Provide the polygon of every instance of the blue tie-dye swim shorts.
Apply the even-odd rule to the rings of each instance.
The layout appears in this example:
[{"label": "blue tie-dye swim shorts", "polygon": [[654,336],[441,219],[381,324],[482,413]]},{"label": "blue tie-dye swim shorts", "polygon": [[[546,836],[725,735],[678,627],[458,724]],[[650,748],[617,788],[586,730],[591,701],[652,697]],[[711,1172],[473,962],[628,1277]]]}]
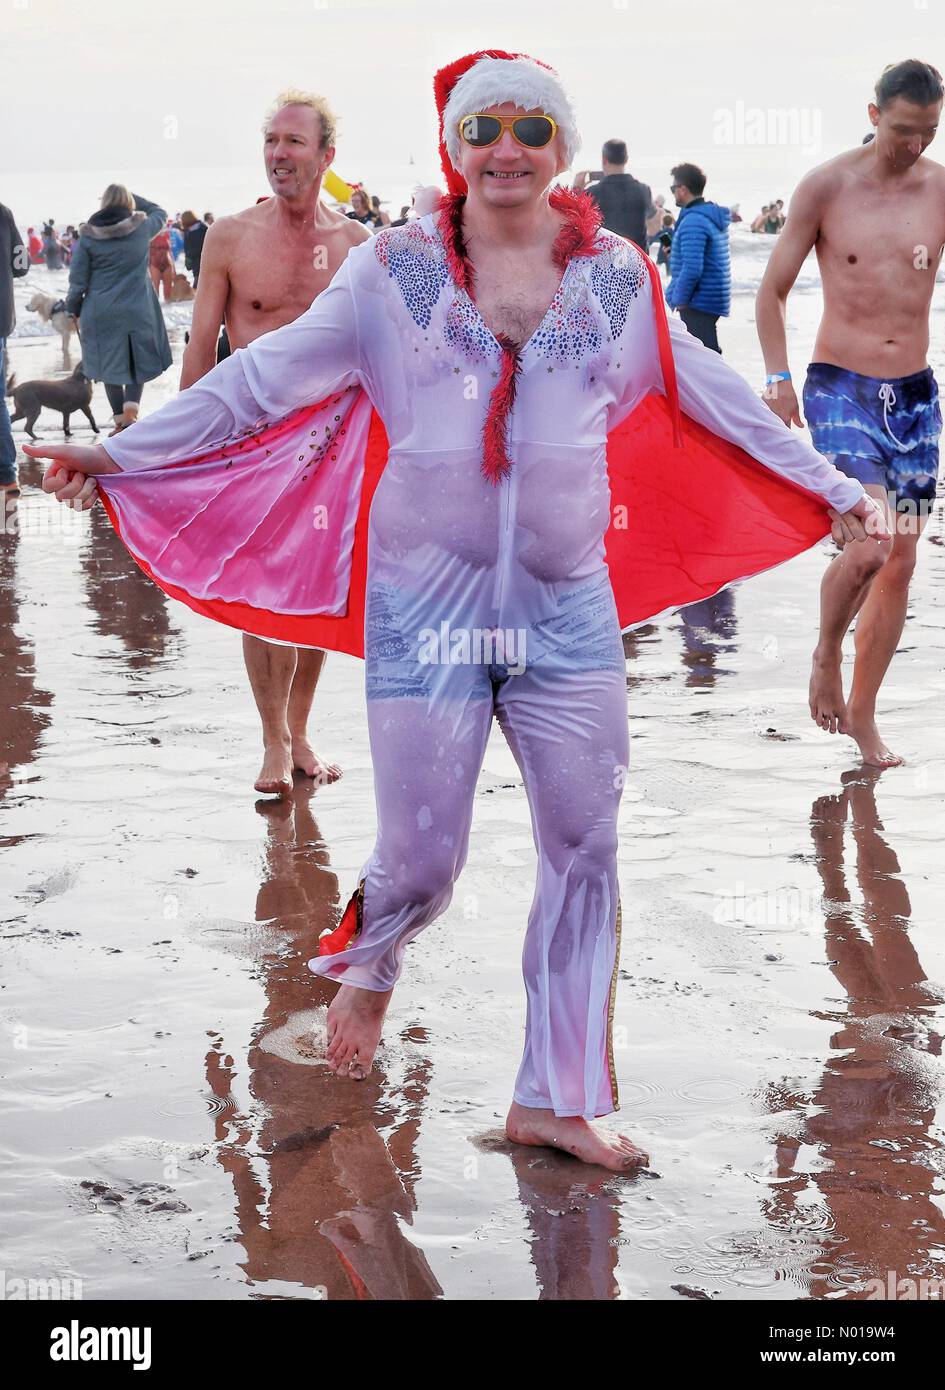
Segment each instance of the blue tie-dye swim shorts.
[{"label": "blue tie-dye swim shorts", "polygon": [[936,381],[930,368],[905,377],[885,380],[861,375],[829,363],[810,363],[803,393],[804,412],[814,447],[847,476],[886,489],[891,504],[903,511],[902,502],[927,514],[935,497],[939,462],[939,437],[943,426]]}]

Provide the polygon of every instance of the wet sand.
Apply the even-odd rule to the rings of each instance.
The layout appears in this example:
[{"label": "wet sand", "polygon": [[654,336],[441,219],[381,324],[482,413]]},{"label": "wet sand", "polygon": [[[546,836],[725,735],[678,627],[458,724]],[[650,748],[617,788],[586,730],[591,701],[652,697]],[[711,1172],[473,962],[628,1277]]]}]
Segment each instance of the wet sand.
[{"label": "wet sand", "polygon": [[[0,537],[2,951],[0,1153],[5,1278],[79,1278],[85,1298],[863,1299],[874,1276],[945,1277],[945,1174],[940,1107],[945,954],[941,929],[945,552],[940,510],[923,544],[906,631],[882,701],[882,732],[909,762],[879,776],[860,770],[852,743],[817,731],[806,712],[806,680],[825,548],[626,639],[633,762],[621,812],[620,861],[625,927],[614,1025],[622,1127],[652,1155],[649,1173],[619,1178],[504,1142],[500,1132],[521,1047],[525,1000],[518,961],[536,865],[524,792],[512,757],[495,730],[478,790],[468,863],[450,908],[412,947],[374,1076],[361,1085],[333,1078],[318,1058],[317,1036],[332,989],[306,970],[320,932],[334,923],[373,841],[374,811],[359,662],[332,655],[315,701],[315,746],[344,767],[343,781],[319,792],[300,781],[290,803],[254,800],[259,738],[236,635],[165,599],[132,564],[99,508],[77,520],[37,491],[40,467],[26,463],[16,528]],[[756,380],[761,366],[745,299],[721,334],[729,360]],[[56,340],[38,337],[11,343],[10,360],[21,381],[61,368]],[[796,373],[806,360],[819,302],[797,296],[790,345]],[[177,324],[174,368],[144,394],[147,410],[176,389],[183,333]],[[943,345],[940,285],[933,342]],[[96,418],[109,418],[98,386]]]}]

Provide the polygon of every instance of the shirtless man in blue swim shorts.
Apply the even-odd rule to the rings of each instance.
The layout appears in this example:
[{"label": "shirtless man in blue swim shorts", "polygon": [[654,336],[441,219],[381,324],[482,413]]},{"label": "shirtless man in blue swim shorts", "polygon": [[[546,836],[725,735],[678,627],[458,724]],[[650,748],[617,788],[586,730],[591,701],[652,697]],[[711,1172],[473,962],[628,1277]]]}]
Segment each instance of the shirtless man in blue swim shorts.
[{"label": "shirtless man in blue swim shorts", "polygon": [[[896,515],[895,535],[888,541],[868,539],[846,546],[827,568],[822,582],[820,635],[814,652],[810,689],[810,715],[825,731],[846,733],[857,742],[865,763],[886,767],[903,761],[885,745],[875,721],[875,700],[902,633],[918,542],[935,498],[941,418],[936,383],[927,362],[930,302],[945,240],[945,168],[923,156],[935,136],[943,105],[943,79],[936,69],[915,59],[889,66],[879,79],[868,110],[876,138],[823,164],[804,177],[791,201],[789,218],[772,252],[757,298],[756,318],[768,375],[767,404],[789,426],[803,424],[789,370],[785,326],[786,299],[809,252],[815,248],[823,284],[824,310],[802,396],[814,446]],[[841,644],[856,614],[854,675],[845,701],[841,678]]]}]

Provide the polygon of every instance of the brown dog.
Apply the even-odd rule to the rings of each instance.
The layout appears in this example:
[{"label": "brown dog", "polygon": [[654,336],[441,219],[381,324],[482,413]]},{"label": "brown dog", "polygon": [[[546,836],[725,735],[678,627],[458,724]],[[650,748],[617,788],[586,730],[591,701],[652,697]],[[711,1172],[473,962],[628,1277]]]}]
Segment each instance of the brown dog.
[{"label": "brown dog", "polygon": [[90,409],[93,386],[92,382],[84,376],[81,360],[71,376],[63,380],[35,380],[15,386],[15,377],[11,375],[8,381],[6,394],[13,397],[16,413],[11,416],[11,424],[20,419],[25,419],[25,429],[32,439],[37,439],[33,427],[43,407],[62,412],[64,434],[70,435],[70,413],[80,411],[85,415],[95,432],[99,431]]}]

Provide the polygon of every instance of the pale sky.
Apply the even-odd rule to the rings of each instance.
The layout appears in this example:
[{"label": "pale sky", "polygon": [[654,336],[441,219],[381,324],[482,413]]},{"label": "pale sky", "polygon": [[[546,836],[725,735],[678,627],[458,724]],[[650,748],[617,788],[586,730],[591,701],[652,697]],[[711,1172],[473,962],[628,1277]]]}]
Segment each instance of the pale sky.
[{"label": "pale sky", "polygon": [[[693,159],[724,182],[725,170],[776,167],[778,188],[788,191],[806,169],[863,138],[872,85],[885,64],[913,55],[945,68],[945,0],[709,0],[666,0],[662,3],[613,0],[476,0],[476,4],[403,0],[121,0],[0,0],[0,78],[4,99],[0,176],[73,169],[247,166],[259,158],[261,117],[278,89],[290,84],[321,91],[331,100],[341,119],[336,168],[356,179],[361,166],[408,159],[430,168],[436,132],[431,83],[434,68],[468,51],[489,46],[529,52],[558,68],[576,105],[584,144],[576,167],[597,167],[601,140],[619,135],[631,145],[631,169],[648,173],[668,160]],[[793,110],[802,138],[776,139],[774,150],[720,140],[719,111],[736,112]],[[945,163],[945,131],[929,153]]]}]

